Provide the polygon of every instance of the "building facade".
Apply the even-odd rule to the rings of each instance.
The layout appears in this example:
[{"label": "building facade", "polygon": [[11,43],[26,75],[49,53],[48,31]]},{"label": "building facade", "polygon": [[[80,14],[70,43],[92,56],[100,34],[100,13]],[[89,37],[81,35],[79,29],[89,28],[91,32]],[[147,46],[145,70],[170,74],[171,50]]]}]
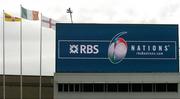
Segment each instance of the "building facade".
[{"label": "building facade", "polygon": [[179,52],[178,25],[174,24],[87,24],[77,23],[73,24],[61,23],[57,23],[56,26],[56,72],[54,76],[54,99],[180,99],[180,85],[179,62]]},{"label": "building facade", "polygon": [[[23,81],[22,79],[23,87],[22,85],[23,91],[23,99],[39,99],[39,78],[41,77],[37,76],[31,76],[23,75]],[[6,80],[5,84],[6,92],[5,90],[6,99],[20,99],[20,76],[18,75],[6,75]],[[53,77],[51,76],[42,76],[42,99],[53,99]],[[0,75],[0,99],[3,99],[3,77],[4,76]]]},{"label": "building facade", "polygon": [[180,97],[180,74],[178,73],[56,73],[54,79],[54,99],[179,99]]}]

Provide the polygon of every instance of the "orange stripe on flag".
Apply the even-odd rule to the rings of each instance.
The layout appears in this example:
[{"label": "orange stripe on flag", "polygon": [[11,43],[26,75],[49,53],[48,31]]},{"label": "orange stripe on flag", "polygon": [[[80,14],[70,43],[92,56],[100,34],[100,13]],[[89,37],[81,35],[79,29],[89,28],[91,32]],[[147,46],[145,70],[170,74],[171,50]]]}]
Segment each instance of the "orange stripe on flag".
[{"label": "orange stripe on flag", "polygon": [[35,20],[39,20],[39,15],[38,17],[39,12],[37,11],[32,11],[32,19]]}]

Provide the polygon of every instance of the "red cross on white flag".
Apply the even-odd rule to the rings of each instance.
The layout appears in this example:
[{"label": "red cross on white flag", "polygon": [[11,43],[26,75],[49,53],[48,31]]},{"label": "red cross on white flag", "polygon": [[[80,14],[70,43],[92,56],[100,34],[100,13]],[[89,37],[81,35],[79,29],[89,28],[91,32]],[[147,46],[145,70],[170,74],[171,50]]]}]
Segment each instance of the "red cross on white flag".
[{"label": "red cross on white flag", "polygon": [[42,19],[42,26],[47,28],[51,28],[55,30],[56,24],[58,22],[50,18],[43,16],[42,17],[41,21]]}]

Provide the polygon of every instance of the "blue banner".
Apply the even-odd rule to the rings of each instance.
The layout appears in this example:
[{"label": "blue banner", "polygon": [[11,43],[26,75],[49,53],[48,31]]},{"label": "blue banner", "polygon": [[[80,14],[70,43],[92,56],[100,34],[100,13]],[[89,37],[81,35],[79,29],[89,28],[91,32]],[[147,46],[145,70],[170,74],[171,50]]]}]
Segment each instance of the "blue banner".
[{"label": "blue banner", "polygon": [[56,25],[56,72],[108,72],[112,73],[123,72],[179,72],[178,47],[178,25],[172,25],[134,24],[63,24],[61,23]]}]

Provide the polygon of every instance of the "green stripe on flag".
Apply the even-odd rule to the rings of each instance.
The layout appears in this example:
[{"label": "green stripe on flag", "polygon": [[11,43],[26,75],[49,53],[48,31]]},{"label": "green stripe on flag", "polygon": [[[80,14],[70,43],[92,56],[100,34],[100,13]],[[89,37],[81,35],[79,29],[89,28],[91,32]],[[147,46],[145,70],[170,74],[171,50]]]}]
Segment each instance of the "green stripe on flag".
[{"label": "green stripe on flag", "polygon": [[21,7],[21,17],[27,19],[27,10],[25,8]]}]

